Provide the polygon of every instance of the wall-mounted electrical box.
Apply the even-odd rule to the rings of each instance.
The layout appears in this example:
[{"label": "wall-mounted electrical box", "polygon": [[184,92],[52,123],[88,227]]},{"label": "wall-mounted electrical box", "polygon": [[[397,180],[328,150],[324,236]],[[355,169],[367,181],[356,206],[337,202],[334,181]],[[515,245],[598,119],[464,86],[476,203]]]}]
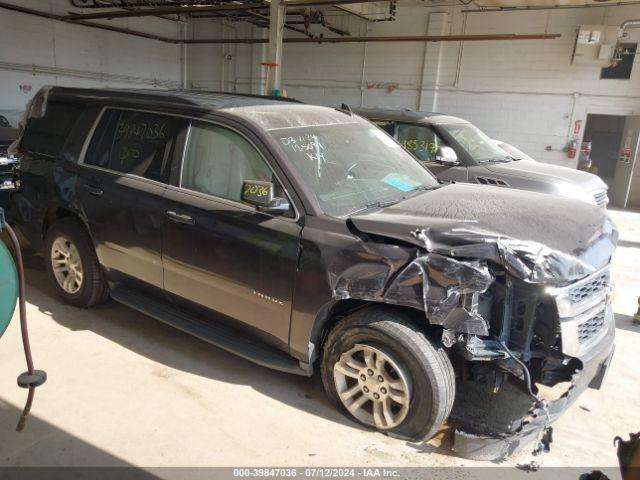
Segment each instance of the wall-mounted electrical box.
[{"label": "wall-mounted electrical box", "polygon": [[599,67],[607,67],[612,63],[619,36],[619,26],[590,25],[582,25],[578,32],[573,56],[572,60],[572,64],[581,65],[587,65]]}]

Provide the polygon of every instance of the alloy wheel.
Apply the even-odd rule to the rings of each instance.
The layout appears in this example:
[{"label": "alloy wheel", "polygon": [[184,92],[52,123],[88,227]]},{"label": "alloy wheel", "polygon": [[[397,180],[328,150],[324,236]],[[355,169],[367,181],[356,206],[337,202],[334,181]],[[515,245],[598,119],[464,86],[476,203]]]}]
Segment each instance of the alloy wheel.
[{"label": "alloy wheel", "polygon": [[392,429],[400,425],[407,415],[411,399],[411,390],[410,375],[391,354],[379,348],[364,344],[356,344],[353,348],[342,354],[339,360],[334,366],[333,372],[336,389],[342,403],[352,415],[363,423],[382,430]]},{"label": "alloy wheel", "polygon": [[51,248],[51,265],[54,276],[58,284],[66,293],[75,294],[81,289],[83,280],[83,267],[78,249],[70,239],[61,236],[55,239]]}]

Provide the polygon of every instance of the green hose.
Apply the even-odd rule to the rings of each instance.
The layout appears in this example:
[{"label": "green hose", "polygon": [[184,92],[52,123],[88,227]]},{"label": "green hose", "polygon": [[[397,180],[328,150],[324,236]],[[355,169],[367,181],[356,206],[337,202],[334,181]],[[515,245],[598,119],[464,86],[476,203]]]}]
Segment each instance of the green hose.
[{"label": "green hose", "polygon": [[21,374],[17,380],[18,386],[28,389],[28,394],[26,403],[15,430],[19,432],[23,430],[33,402],[36,388],[46,382],[47,376],[46,372],[34,368],[27,326],[24,267],[20,245],[15,232],[5,220],[4,210],[0,207],[0,232],[6,230],[14,255],[10,254],[5,245],[0,240],[0,338],[6,329],[15,309],[16,301],[19,300],[19,314],[23,346],[27,367],[27,371]]},{"label": "green hose", "polygon": [[0,338],[7,328],[15,310],[18,296],[18,277],[15,265],[11,254],[2,241],[0,241]]}]

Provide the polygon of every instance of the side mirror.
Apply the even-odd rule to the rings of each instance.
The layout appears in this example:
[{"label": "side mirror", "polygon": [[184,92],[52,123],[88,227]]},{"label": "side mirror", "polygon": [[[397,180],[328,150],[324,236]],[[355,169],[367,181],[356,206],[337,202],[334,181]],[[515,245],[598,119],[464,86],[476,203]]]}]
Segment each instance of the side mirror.
[{"label": "side mirror", "polygon": [[289,212],[291,208],[289,203],[286,199],[278,197],[274,197],[274,187],[273,183],[269,182],[253,180],[248,180],[243,182],[241,199],[245,202],[255,206],[260,211],[274,213],[284,213]]},{"label": "side mirror", "polygon": [[442,146],[437,149],[436,155],[436,161],[444,165],[451,166],[455,166],[460,164],[456,153],[454,149],[450,147],[446,146]]}]

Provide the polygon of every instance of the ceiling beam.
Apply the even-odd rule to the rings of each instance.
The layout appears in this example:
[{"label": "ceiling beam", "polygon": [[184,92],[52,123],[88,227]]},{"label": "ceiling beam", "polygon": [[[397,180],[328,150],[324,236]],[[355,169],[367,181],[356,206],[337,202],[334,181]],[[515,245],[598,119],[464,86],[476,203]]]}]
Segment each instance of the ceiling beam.
[{"label": "ceiling beam", "polygon": [[[120,10],[116,11],[99,12],[82,14],[73,13],[62,17],[63,20],[68,21],[126,18],[148,16],[179,14],[208,13],[217,12],[238,12],[250,10],[267,11],[270,7],[263,2],[256,2],[249,4],[234,4],[234,3],[212,6],[156,7],[152,8],[146,7],[135,8],[130,8],[125,11]],[[289,0],[283,3],[287,7],[337,6],[360,3],[374,3],[381,0]]]},{"label": "ceiling beam", "polygon": [[[104,30],[155,40],[171,43],[176,43],[173,39],[166,37],[128,29],[96,23],[83,21],[72,22],[74,24]],[[13,4],[8,4],[4,2],[0,2],[0,8],[40,17],[59,21],[69,23],[69,21],[64,19],[66,17],[46,12],[32,9]]]},{"label": "ceiling beam", "polygon": [[102,19],[128,18],[133,17],[194,13],[223,12],[254,10],[261,10],[268,11],[269,6],[261,2],[249,4],[228,4],[213,6],[168,7],[146,8],[140,8],[123,11],[114,11],[83,14],[73,14],[62,16],[62,20],[67,21],[72,21]]},{"label": "ceiling beam", "polygon": [[[318,39],[304,37],[284,38],[282,43],[346,43],[391,42],[413,42],[488,41],[531,40],[542,40],[560,38],[560,34],[487,34],[483,35],[456,35],[434,36],[383,36],[361,37],[325,37]],[[84,21],[69,21],[66,17],[7,3],[0,1],[0,8],[37,16],[67,23],[145,38],[173,44],[259,44],[268,43],[268,39],[262,38],[229,38],[189,39],[181,40],[113,26]]]}]

